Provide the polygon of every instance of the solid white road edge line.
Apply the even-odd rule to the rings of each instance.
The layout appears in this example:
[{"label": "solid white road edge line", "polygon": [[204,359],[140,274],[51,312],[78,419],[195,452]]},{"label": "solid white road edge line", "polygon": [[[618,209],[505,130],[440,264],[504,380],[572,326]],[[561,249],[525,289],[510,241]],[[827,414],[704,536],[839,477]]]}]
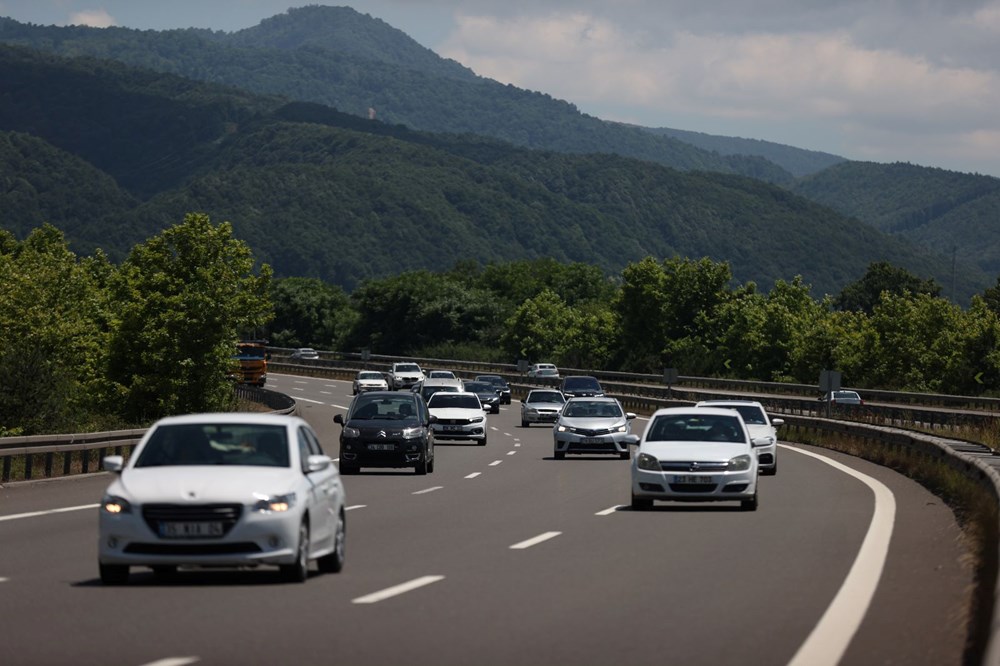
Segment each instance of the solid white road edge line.
[{"label": "solid white road edge line", "polygon": [[29,513],[15,514],[4,516],[0,516],[0,522],[33,517],[90,509],[98,508],[101,504],[90,504],[71,507],[59,508],[50,510],[30,512]]},{"label": "solid white road edge line", "polygon": [[418,495],[430,493],[438,490],[443,489],[443,486],[433,486],[435,487],[430,487],[422,490],[416,491],[411,494]]},{"label": "solid white road edge line", "polygon": [[838,664],[862,621],[877,587],[886,560],[893,529],[896,504],[892,492],[879,481],[822,455],[781,444],[785,449],[815,458],[859,480],[870,488],[874,494],[875,504],[871,523],[853,564],[839,591],[816,626],[791,660],[788,666],[834,666]]},{"label": "solid white road edge line", "polygon": [[391,598],[430,584],[443,580],[445,576],[437,575],[428,575],[367,595],[352,600],[352,603],[359,604],[371,604]]},{"label": "solid white road edge line", "polygon": [[299,397],[294,400],[307,402],[321,405],[325,405],[326,403],[319,401]]},{"label": "solid white road edge line", "polygon": [[510,549],[525,549],[533,546],[553,538],[562,534],[561,532],[555,531],[551,531],[539,535],[530,539],[509,546]]}]

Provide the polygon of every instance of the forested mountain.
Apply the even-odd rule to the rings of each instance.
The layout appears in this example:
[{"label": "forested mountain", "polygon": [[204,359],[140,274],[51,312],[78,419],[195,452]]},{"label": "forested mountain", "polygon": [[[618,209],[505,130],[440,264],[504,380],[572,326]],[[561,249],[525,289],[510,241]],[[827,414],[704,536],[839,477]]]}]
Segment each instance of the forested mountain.
[{"label": "forested mountain", "polygon": [[703,149],[728,156],[739,155],[747,155],[760,157],[780,166],[796,177],[806,176],[845,161],[845,158],[825,152],[802,149],[778,143],[754,139],[713,135],[705,133],[668,128],[645,128],[648,132],[672,137]]},{"label": "forested mountain", "polygon": [[255,27],[229,34],[197,29],[158,31],[106,28],[36,26],[0,18],[0,42],[45,50],[68,56],[91,55],[205,81],[227,84],[258,93],[283,95],[288,99],[321,103],[355,115],[366,116],[371,107],[381,121],[433,132],[470,133],[492,137],[525,147],[575,153],[612,153],[643,159],[684,170],[706,170],[742,174],[773,182],[790,182],[792,175],[775,164],[755,155],[720,155],[672,138],[582,114],[574,105],[538,92],[528,91],[478,76],[450,60],[443,60],[399,31],[378,20],[345,7],[306,6],[268,19]]},{"label": "forested mountain", "polygon": [[[0,209],[0,225],[20,234],[43,219],[66,231],[75,249],[101,248],[118,257],[133,243],[179,221],[188,212],[206,212],[216,221],[227,221],[280,276],[317,277],[352,289],[362,279],[421,268],[448,269],[461,259],[482,263],[544,257],[592,263],[611,273],[642,257],[703,256],[731,262],[735,278],[769,288],[775,280],[802,275],[818,294],[833,293],[862,274],[871,261],[886,260],[942,282],[950,275],[950,263],[770,184],[740,176],[684,172],[624,157],[532,151],[482,137],[424,133],[346,114],[322,105],[277,100],[89,58],[64,59],[24,49],[0,46],[0,126],[6,196],[21,190],[35,193]],[[960,272],[957,294],[966,296],[988,285],[984,276]]]},{"label": "forested mountain", "polygon": [[870,224],[886,232],[907,238],[919,244],[947,254],[954,251],[958,259],[976,265],[985,272],[996,275],[1000,269],[1000,179],[988,176],[961,173],[903,163],[885,164],[852,161],[842,163],[799,181],[791,187],[793,191]]}]

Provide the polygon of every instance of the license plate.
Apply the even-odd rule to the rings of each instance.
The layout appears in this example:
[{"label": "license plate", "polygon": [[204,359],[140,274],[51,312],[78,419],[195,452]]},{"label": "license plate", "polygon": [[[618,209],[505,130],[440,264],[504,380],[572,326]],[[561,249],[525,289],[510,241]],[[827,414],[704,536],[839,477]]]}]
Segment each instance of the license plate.
[{"label": "license plate", "polygon": [[162,522],[159,526],[160,536],[166,538],[214,537],[219,537],[224,535],[223,523],[216,521],[213,522]]},{"label": "license plate", "polygon": [[714,478],[710,476],[691,475],[675,475],[673,478],[673,483],[694,484],[711,484],[715,482]]},{"label": "license plate", "polygon": [[368,444],[368,450],[375,451],[395,451],[395,444]]},{"label": "license plate", "polygon": [[604,438],[594,437],[590,437],[588,438],[583,438],[582,443],[585,444],[603,444],[607,442]]},{"label": "license plate", "polygon": [[444,425],[443,428],[446,431],[457,431],[461,430],[461,426],[457,425]]}]

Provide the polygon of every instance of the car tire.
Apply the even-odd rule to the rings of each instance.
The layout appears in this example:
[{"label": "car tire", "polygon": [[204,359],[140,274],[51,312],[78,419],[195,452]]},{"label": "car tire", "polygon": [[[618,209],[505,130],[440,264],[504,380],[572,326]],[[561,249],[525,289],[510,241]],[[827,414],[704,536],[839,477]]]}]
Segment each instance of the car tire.
[{"label": "car tire", "polygon": [[561,452],[558,451],[554,452],[554,458],[557,460],[561,460],[565,459],[565,452]]},{"label": "car tire", "polygon": [[127,583],[129,578],[129,573],[130,567],[127,565],[116,565],[99,563],[99,570],[101,582],[105,585],[123,585]]},{"label": "car tire", "polygon": [[428,465],[425,454],[416,464],[414,468],[417,475],[426,475],[428,472]]},{"label": "car tire", "polygon": [[309,527],[307,522],[303,521],[300,526],[298,542],[296,552],[296,559],[294,563],[287,565],[280,565],[279,568],[281,576],[286,582],[295,583],[300,583],[305,581],[308,576],[309,549],[310,545]]},{"label": "car tire", "polygon": [[434,473],[435,469],[435,462],[434,458],[431,458],[427,465],[427,469],[428,473]]},{"label": "car tire", "polygon": [[530,426],[529,422],[526,421],[522,419],[521,422],[521,427],[524,428],[528,427]]},{"label": "car tire", "polygon": [[500,406],[498,403],[491,411],[491,413],[495,414],[499,414],[500,412]]},{"label": "car tire", "polygon": [[346,541],[346,517],[342,508],[339,518],[338,524],[334,538],[334,550],[330,553],[322,557],[318,558],[317,563],[319,570],[324,573],[338,573],[342,570],[345,563]]},{"label": "car tire", "polygon": [[339,470],[341,475],[354,475],[359,473],[360,467],[356,465],[347,463],[341,463],[339,466]]},{"label": "car tire", "polygon": [[630,460],[631,454],[630,450],[627,450],[623,452],[618,453],[621,460]]},{"label": "car tire", "polygon": [[481,446],[486,446],[487,444],[488,438],[485,434],[482,439],[478,441],[478,445]]},{"label": "car tire", "polygon": [[155,577],[163,579],[168,579],[176,576],[178,569],[177,565],[156,565],[151,567]]},{"label": "car tire", "polygon": [[631,501],[631,508],[635,511],[647,511],[652,509],[653,505],[653,500],[648,498],[639,498],[632,494]]},{"label": "car tire", "polygon": [[756,511],[758,507],[758,498],[756,493],[751,499],[742,500],[740,507],[742,511]]}]

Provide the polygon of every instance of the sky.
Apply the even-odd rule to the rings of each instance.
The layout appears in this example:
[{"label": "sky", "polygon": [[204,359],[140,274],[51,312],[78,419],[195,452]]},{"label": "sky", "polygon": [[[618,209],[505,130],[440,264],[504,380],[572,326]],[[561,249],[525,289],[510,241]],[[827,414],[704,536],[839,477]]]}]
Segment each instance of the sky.
[{"label": "sky", "polygon": [[35,24],[114,26],[155,30],[195,27],[235,32],[299,5],[322,4],[348,6],[386,22],[440,55],[457,61],[483,76],[569,101],[583,112],[608,120],[772,141],[858,160],[908,163],[1000,177],[1000,0],[339,0],[0,0],[0,15]]}]

